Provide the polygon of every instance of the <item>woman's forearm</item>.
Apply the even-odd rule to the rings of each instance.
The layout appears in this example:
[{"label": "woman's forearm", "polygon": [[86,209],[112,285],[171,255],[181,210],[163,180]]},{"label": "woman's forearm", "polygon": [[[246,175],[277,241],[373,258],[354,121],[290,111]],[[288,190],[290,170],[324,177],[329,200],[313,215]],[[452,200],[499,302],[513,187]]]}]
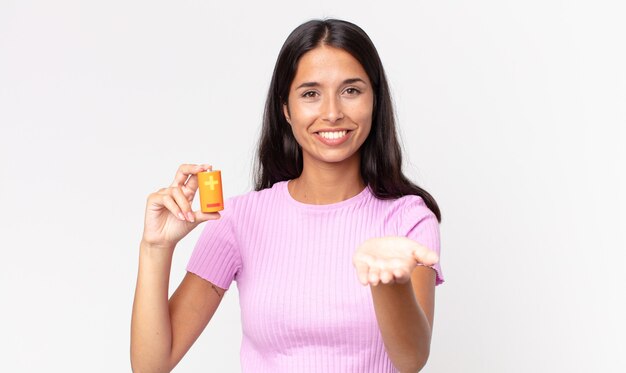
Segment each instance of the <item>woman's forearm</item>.
[{"label": "woman's forearm", "polygon": [[380,283],[376,286],[370,286],[376,315],[383,340],[388,354],[395,367],[403,373],[408,372],[418,372],[426,363],[430,351],[431,331],[431,326],[425,314],[419,305],[414,294],[411,281],[403,284],[386,284]]},{"label": "woman's forearm", "polygon": [[173,252],[174,248],[153,247],[142,242],[140,246],[138,277],[132,313],[131,330],[131,362],[134,372],[169,372],[172,338],[168,299],[169,279]]}]

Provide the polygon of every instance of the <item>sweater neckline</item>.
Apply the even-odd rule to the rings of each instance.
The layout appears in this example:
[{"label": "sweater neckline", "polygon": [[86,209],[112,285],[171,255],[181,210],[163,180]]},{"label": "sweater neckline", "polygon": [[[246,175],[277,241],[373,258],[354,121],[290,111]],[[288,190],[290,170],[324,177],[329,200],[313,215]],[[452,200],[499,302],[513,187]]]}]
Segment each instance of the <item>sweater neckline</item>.
[{"label": "sweater neckline", "polygon": [[354,205],[358,203],[366,198],[371,194],[369,185],[367,186],[360,192],[356,195],[345,200],[335,203],[318,205],[305,203],[298,201],[292,197],[288,189],[288,181],[282,181],[277,183],[277,185],[282,191],[289,203],[299,208],[304,209],[310,211],[325,211],[339,209],[349,207]]}]

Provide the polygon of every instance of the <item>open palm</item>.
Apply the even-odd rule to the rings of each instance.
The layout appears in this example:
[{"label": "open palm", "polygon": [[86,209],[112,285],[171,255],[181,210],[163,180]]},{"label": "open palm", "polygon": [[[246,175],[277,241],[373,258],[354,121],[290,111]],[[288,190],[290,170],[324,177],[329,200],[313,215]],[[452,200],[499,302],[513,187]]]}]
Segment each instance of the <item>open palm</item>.
[{"label": "open palm", "polygon": [[362,243],[353,255],[353,265],[355,266],[359,280],[364,285],[370,284],[376,286],[380,281],[384,284],[397,283],[405,283],[409,281],[412,271],[418,263],[429,266],[433,265],[438,262],[438,257],[436,253],[408,238],[404,237],[382,237],[369,239]]}]

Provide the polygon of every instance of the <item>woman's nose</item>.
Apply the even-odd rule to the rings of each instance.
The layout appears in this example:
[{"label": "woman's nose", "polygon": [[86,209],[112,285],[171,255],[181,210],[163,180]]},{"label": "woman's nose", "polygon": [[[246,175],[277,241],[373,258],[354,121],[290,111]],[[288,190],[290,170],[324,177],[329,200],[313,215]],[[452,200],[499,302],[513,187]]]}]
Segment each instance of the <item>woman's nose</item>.
[{"label": "woman's nose", "polygon": [[328,97],[324,100],[324,104],[322,109],[323,119],[333,123],[343,118],[343,114],[339,97],[330,96],[326,96]]}]

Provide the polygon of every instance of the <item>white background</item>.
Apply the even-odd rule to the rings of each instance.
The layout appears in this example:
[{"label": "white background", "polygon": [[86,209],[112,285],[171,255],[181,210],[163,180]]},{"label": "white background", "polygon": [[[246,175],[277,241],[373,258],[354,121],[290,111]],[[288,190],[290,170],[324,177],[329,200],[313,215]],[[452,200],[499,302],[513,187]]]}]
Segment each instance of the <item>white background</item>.
[{"label": "white background", "polygon": [[[406,151],[407,173],[436,197],[443,212],[441,264],[447,282],[438,288],[432,352],[425,372],[622,372],[626,370],[625,240],[626,41],[625,10],[620,1],[422,1],[385,5],[379,1],[250,2],[174,1],[70,1],[0,0],[0,362],[4,372],[129,372],[129,328],[145,199],[150,192],[169,184],[179,164],[208,162],[222,170],[226,196],[244,193],[251,188],[251,169],[266,92],[277,53],[292,28],[309,19],[329,16],[349,19],[364,28],[375,42],[388,73]],[[238,372],[241,335],[237,288],[232,286],[207,329],[175,371],[182,372]],[[200,228],[178,244],[172,271],[171,290],[178,285]]]}]

